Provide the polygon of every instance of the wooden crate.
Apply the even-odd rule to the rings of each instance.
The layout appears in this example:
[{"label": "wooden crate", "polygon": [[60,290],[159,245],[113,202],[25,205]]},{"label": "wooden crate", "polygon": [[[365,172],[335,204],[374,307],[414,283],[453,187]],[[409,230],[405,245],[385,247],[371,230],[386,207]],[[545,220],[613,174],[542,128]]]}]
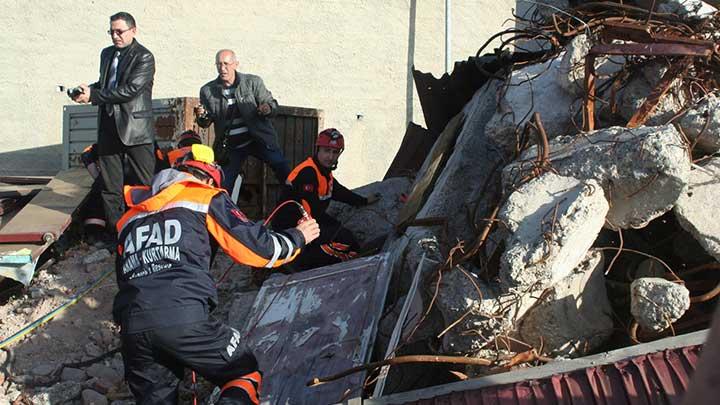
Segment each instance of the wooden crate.
[{"label": "wooden crate", "polygon": [[[313,153],[315,139],[318,133],[323,127],[323,110],[298,107],[280,106],[278,113],[273,119],[273,125],[277,132],[280,145],[291,169],[308,157]],[[240,200],[238,206],[251,218],[258,219],[263,218],[270,213],[277,203],[284,184],[279,184],[271,168],[257,159],[249,157],[243,168],[244,174],[243,182],[245,191],[249,192],[250,196],[249,200]]]}]

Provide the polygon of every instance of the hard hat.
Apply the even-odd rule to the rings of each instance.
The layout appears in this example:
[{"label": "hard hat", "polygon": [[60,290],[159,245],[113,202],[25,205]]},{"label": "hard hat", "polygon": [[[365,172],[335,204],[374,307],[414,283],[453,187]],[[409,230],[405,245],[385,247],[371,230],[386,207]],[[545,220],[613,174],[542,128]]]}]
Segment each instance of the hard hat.
[{"label": "hard hat", "polygon": [[319,133],[315,144],[316,148],[319,147],[325,147],[340,150],[341,153],[344,149],[344,137],[337,129],[333,128],[328,128]]},{"label": "hard hat", "polygon": [[189,147],[189,152],[184,156],[178,160],[174,166],[177,170],[190,169],[191,174],[193,169],[199,170],[214,180],[215,186],[219,187],[222,185],[224,174],[221,168],[214,161],[214,153],[211,147],[200,144],[195,144]]},{"label": "hard hat", "polygon": [[178,136],[176,143],[178,148],[189,146],[195,144],[201,144],[202,140],[201,136],[195,131],[191,129],[185,131]]}]

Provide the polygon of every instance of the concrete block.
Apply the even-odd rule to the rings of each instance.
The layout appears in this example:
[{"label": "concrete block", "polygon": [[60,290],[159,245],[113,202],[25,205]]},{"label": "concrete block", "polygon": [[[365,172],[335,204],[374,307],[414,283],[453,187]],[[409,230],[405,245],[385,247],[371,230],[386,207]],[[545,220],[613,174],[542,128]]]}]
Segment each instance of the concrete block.
[{"label": "concrete block", "polygon": [[588,354],[605,343],[612,333],[613,326],[612,311],[605,286],[603,256],[601,251],[590,250],[580,264],[566,277],[544,292],[542,301],[531,308],[517,324],[517,334],[519,339],[538,348],[542,346],[545,352],[557,356],[578,357]]},{"label": "concrete block", "polygon": [[710,154],[720,150],[720,99],[712,93],[694,107],[688,110],[678,123],[690,142],[696,142],[693,152],[699,151]]},{"label": "concrete block", "polygon": [[709,17],[718,10],[714,7],[700,0],[659,0],[657,6],[657,11],[661,13],[667,13],[676,14],[683,17],[696,18],[704,18]]},{"label": "concrete block", "polygon": [[591,179],[583,181],[550,173],[547,173],[528,182],[512,193],[497,217],[508,227],[510,232],[505,241],[506,249],[501,258],[499,274],[501,281],[509,287],[535,288],[539,289],[551,286],[567,276],[583,259],[587,250],[591,247],[603,225],[609,207],[602,190],[596,181]]},{"label": "concrete block", "polygon": [[683,315],[690,305],[689,291],[685,286],[660,278],[640,278],[633,281],[631,285],[631,313],[641,327],[657,331],[661,331],[666,329]]},{"label": "concrete block", "polygon": [[687,189],[680,196],[674,208],[674,212],[681,226],[692,235],[709,254],[720,261],[720,221],[716,218],[720,210],[720,170],[720,157],[709,160],[704,166],[694,166],[690,173]]},{"label": "concrete block", "polygon": [[399,196],[403,193],[408,193],[412,181],[406,177],[395,177],[382,181],[371,183],[353,190],[360,195],[369,196],[378,193],[382,196],[376,203],[363,207],[353,207],[333,200],[328,209],[328,214],[341,222],[343,226],[352,231],[361,246],[393,232],[402,203]]},{"label": "concrete block", "polygon": [[[532,118],[534,112],[540,113],[543,124],[550,138],[576,131],[572,121],[572,111],[580,111],[582,99],[577,97],[572,93],[567,92],[557,77],[564,74],[558,72],[564,54],[556,58],[545,62],[527,66],[512,72],[500,94],[495,113],[487,124],[485,131],[490,139],[508,151],[514,150],[519,135],[516,130],[522,131],[523,125]],[[563,80],[568,87],[567,80]]]},{"label": "concrete block", "polygon": [[[586,34],[580,34],[573,38],[566,47],[565,51],[562,56],[556,72],[558,83],[565,91],[577,97],[582,97],[585,93],[585,59],[589,51],[594,44],[589,40]],[[625,58],[621,56],[600,56],[595,59],[596,84],[596,88],[600,87],[616,73],[621,70],[625,62]]]},{"label": "concrete block", "polygon": [[[615,127],[594,131],[582,136],[556,138],[550,142],[550,158],[553,169],[562,176],[572,176],[582,180],[595,179],[601,186],[610,204],[606,225],[613,229],[641,228],[671,209],[684,189],[690,173],[690,165],[685,144],[677,130],[671,125],[658,127],[641,127],[633,129]],[[503,183],[506,190],[512,188],[512,184],[528,173],[537,153],[535,147],[531,147],[515,162],[507,166],[503,172]]]}]

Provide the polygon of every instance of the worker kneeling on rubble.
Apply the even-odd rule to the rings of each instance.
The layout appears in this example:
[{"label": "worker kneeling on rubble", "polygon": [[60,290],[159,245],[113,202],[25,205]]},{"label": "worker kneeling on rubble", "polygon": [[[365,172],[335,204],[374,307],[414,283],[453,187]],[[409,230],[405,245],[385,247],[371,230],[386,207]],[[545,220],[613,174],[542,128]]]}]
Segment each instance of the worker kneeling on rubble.
[{"label": "worker kneeling on rubble", "polygon": [[293,260],[303,246],[319,236],[319,227],[313,219],[293,228],[275,232],[247,219],[219,186],[222,182],[222,170],[215,165],[212,149],[203,145],[193,145],[187,156],[179,161],[174,168],[164,170],[154,176],[150,186],[125,187],[125,196],[128,210],[117,223],[118,234],[117,279],[119,291],[115,298],[113,313],[116,322],[120,324],[125,377],[138,404],[175,404],[178,400],[178,383],[183,377],[184,368],[188,367],[222,388],[219,404],[257,404],[261,378],[256,359],[242,344],[240,333],[210,316],[217,302],[216,284],[210,273],[211,244],[216,243],[236,262],[255,267],[275,267]]},{"label": "worker kneeling on rubble", "polygon": [[[344,150],[344,137],[336,128],[330,128],[320,132],[316,140],[314,156],[308,158],[293,169],[286,180],[287,187],[280,201],[293,200],[301,204],[310,216],[316,219],[320,227],[320,237],[304,249],[300,256],[292,265],[295,270],[303,270],[333,264],[351,259],[357,256],[358,245],[351,231],[343,227],[341,223],[326,213],[331,199],[357,207],[375,203],[380,197],[378,193],[366,198],[351,191],[334,179],[332,171],[336,169],[339,157]],[[298,222],[303,214],[295,207],[287,205],[279,209],[277,218],[273,223],[273,229],[282,229]]]}]

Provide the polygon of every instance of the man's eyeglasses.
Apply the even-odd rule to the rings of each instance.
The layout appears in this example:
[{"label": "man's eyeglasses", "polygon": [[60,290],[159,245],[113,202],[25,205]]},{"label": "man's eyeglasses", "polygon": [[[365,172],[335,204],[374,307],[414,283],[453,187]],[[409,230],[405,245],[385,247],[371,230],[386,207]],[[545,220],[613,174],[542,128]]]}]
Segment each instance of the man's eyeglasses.
[{"label": "man's eyeglasses", "polygon": [[111,36],[115,35],[120,36],[126,32],[127,32],[133,29],[134,28],[129,28],[125,30],[109,30],[108,29],[107,34]]}]

